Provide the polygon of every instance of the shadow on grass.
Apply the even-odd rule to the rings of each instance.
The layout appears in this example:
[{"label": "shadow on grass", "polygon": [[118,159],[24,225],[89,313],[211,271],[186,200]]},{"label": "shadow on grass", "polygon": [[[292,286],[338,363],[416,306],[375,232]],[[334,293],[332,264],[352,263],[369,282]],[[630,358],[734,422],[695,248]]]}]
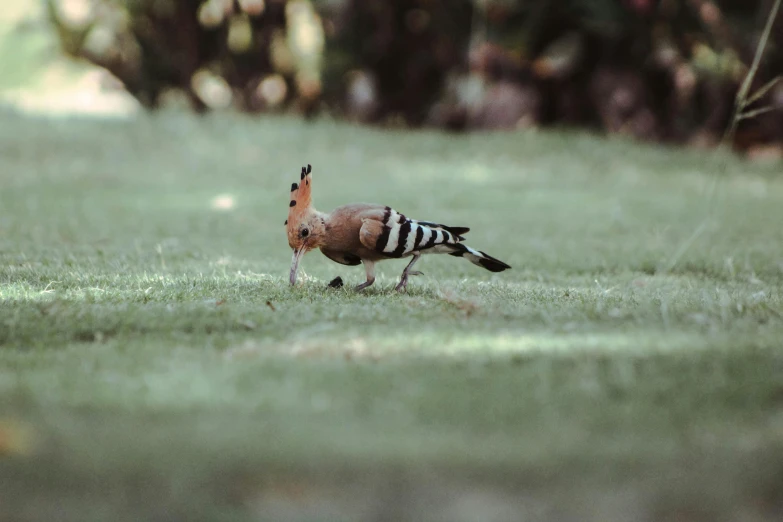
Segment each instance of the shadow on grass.
[{"label": "shadow on grass", "polygon": [[61,347],[70,342],[99,342],[116,338],[131,340],[148,336],[158,339],[197,338],[211,335],[245,332],[256,329],[261,319],[258,313],[253,314],[213,299],[194,303],[87,303],[83,300],[69,299],[56,299],[42,302],[21,301],[0,304],[0,321],[4,325],[0,330],[0,345],[49,348]]},{"label": "shadow on grass", "polygon": [[[165,414],[165,423],[158,415],[138,414],[121,417],[86,411],[69,418],[43,411],[50,424],[43,431],[51,450],[29,457],[6,458],[0,472],[3,488],[0,515],[4,520],[125,521],[137,520],[316,521],[394,521],[433,520],[502,522],[514,520],[609,522],[668,520],[726,522],[740,519],[755,522],[779,520],[783,513],[783,460],[758,450],[737,454],[720,447],[683,452],[653,461],[642,458],[608,470],[600,456],[549,459],[545,465],[506,466],[491,462],[466,466],[446,462],[345,458],[327,454],[315,455],[305,463],[290,455],[296,448],[279,440],[287,435],[272,428],[261,428],[257,421],[213,414],[207,422],[195,423],[192,416]],[[323,438],[336,435],[326,429]],[[221,457],[205,459],[204,454]]]}]

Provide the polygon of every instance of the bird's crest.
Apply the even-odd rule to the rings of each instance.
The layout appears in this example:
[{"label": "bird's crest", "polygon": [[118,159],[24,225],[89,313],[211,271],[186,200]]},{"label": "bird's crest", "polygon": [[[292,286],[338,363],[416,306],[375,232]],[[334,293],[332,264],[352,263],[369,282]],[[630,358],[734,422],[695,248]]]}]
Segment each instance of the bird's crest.
[{"label": "bird's crest", "polygon": [[289,246],[293,249],[293,255],[290,276],[290,283],[295,285],[297,268],[301,257],[310,250],[323,246],[326,240],[324,215],[320,214],[312,207],[311,194],[312,185],[311,174],[312,168],[308,163],[307,167],[302,167],[299,184],[293,182],[291,189],[288,218],[285,223],[287,232]]},{"label": "bird's crest", "polygon": [[311,185],[312,181],[311,173],[312,169],[309,163],[306,167],[302,167],[299,184],[293,183],[291,187],[288,218],[286,224],[291,232],[303,221],[312,204],[311,197]]}]

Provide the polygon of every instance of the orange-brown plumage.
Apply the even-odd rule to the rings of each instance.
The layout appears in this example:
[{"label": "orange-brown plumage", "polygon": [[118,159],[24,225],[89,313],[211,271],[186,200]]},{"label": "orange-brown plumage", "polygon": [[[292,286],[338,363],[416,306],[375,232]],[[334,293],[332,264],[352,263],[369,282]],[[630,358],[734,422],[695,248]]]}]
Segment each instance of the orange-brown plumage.
[{"label": "orange-brown plumage", "polygon": [[507,264],[461,243],[469,229],[465,227],[452,227],[430,222],[412,220],[388,207],[371,204],[351,204],[342,206],[327,214],[318,211],[313,207],[311,195],[312,186],[311,165],[302,168],[299,183],[292,184],[288,218],[286,224],[289,245],[293,250],[293,255],[289,281],[295,285],[298,265],[303,255],[309,251],[318,248],[325,256],[338,263],[348,265],[364,264],[368,279],[356,289],[364,289],[374,283],[374,265],[376,261],[413,256],[404,271],[396,290],[405,289],[408,276],[421,274],[411,269],[423,253],[445,253],[459,257],[466,257],[469,261],[490,271],[497,272],[510,268]]}]

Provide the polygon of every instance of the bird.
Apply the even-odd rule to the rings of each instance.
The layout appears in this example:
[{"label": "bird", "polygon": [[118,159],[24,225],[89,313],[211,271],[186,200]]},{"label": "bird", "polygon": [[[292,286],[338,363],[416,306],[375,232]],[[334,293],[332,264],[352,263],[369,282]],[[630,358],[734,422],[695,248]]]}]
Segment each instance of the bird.
[{"label": "bird", "polygon": [[[508,264],[462,243],[469,228],[410,219],[388,206],[362,203],[342,205],[328,214],[315,209],[312,203],[312,168],[309,164],[301,169],[299,182],[291,184],[288,218],[285,222],[289,247],[293,249],[289,280],[292,286],[296,284],[298,267],[301,259],[307,252],[318,249],[329,259],[339,264],[353,266],[364,264],[367,280],[354,288],[359,292],[375,283],[375,264],[382,260],[412,257],[395,288],[398,291],[406,290],[409,277],[423,274],[412,268],[423,254],[449,254],[456,257],[462,257],[474,264],[492,272],[500,272],[511,268]],[[341,286],[341,278],[336,278],[329,286]]]}]

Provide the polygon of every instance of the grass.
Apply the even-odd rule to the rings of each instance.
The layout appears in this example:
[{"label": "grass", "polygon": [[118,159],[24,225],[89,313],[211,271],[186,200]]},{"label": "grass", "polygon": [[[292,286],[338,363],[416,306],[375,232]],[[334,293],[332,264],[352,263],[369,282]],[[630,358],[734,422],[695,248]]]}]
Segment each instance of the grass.
[{"label": "grass", "polygon": [[[574,133],[489,134],[468,136],[371,130],[326,122],[167,114],[125,122],[28,119],[8,113],[0,115],[0,413],[0,514],[3,520],[483,520],[777,520],[783,513],[783,188],[779,165],[752,165],[720,153],[655,148]],[[290,185],[305,162],[314,164],[314,202],[323,211],[353,200],[386,203],[413,217],[472,227],[467,243],[507,262],[515,268],[496,275],[449,256],[425,257],[405,296],[391,291],[406,260],[381,263],[378,282],[365,293],[326,289],[326,282],[340,274],[349,287],[364,280],[362,267],[342,267],[313,252],[304,258],[298,287],[286,285],[290,254],[283,229]],[[713,218],[706,221],[713,173],[720,172]],[[215,201],[233,202],[230,209],[216,208]]]},{"label": "grass", "polygon": [[41,74],[44,67],[53,61],[52,56],[58,44],[54,35],[48,29],[45,21],[40,13],[41,7],[35,5],[37,0],[21,0],[5,5],[0,11],[0,61],[3,65],[3,71],[0,75],[0,95],[6,90],[25,87],[35,82]]}]

